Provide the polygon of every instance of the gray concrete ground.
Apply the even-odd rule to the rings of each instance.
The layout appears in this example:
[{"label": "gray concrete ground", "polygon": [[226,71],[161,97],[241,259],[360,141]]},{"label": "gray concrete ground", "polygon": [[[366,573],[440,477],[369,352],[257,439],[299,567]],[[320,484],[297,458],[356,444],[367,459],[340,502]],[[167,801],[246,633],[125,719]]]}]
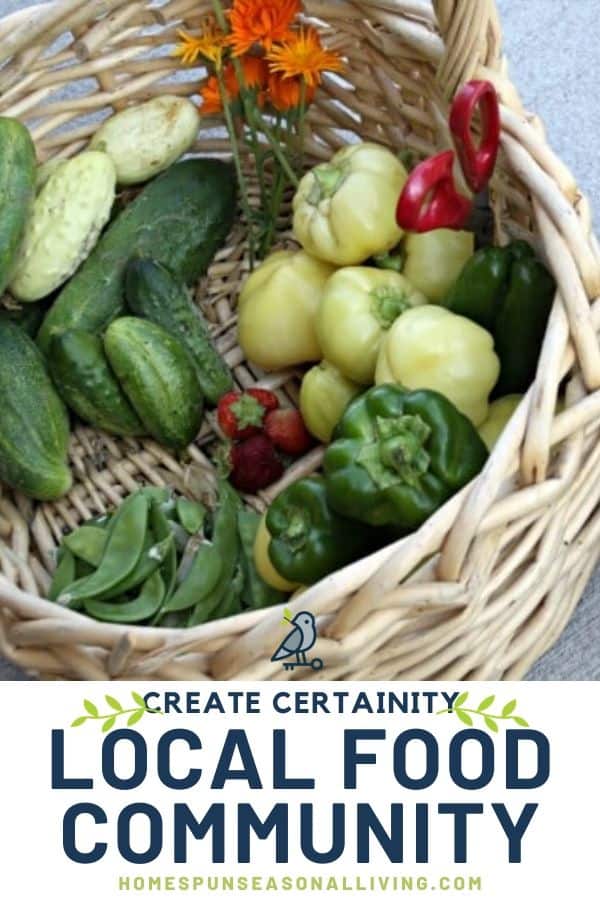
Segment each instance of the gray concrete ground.
[{"label": "gray concrete ground", "polygon": [[[505,34],[505,48],[511,63],[511,74],[528,108],[538,113],[545,122],[551,144],[560,156],[574,171],[582,187],[589,195],[596,210],[600,210],[600,168],[597,162],[597,141],[600,134],[600,105],[598,101],[597,70],[600,59],[598,22],[600,18],[600,0],[497,0]],[[530,674],[530,680],[600,680],[600,567],[596,572],[574,617],[558,645],[539,661]],[[30,4],[25,0],[0,0],[0,16]],[[23,677],[10,665],[0,660],[0,680]]]}]

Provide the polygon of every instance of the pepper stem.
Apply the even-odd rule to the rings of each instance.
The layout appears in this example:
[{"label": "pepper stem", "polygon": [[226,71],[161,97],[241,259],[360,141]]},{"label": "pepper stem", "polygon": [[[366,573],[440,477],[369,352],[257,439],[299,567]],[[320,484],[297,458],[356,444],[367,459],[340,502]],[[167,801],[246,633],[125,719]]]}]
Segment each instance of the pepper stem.
[{"label": "pepper stem", "polygon": [[413,487],[418,487],[421,478],[429,470],[431,459],[425,448],[431,432],[430,428],[419,415],[403,415],[392,419],[380,417],[376,420],[377,437],[373,443],[367,445],[359,452],[357,461],[368,473],[378,488],[384,489],[403,484]]},{"label": "pepper stem", "polygon": [[315,182],[308,201],[317,206],[323,200],[333,197],[339,189],[347,175],[347,165],[340,165],[323,164],[316,167],[313,171]]},{"label": "pepper stem", "polygon": [[299,508],[292,508],[289,513],[287,528],[277,537],[282,540],[295,552],[302,549],[305,545],[310,531],[310,522],[305,511]]},{"label": "pepper stem", "polygon": [[404,291],[398,291],[388,286],[381,286],[371,290],[372,304],[371,309],[375,318],[384,330],[388,330],[400,315],[410,307],[408,300],[407,295]]},{"label": "pepper stem", "polygon": [[426,442],[431,432],[430,428],[419,416],[405,415],[396,420],[378,419],[378,430],[382,440],[380,444],[380,457],[383,465],[396,471],[403,482],[414,487],[418,485],[420,479],[428,470],[430,463],[430,457],[424,448]]}]

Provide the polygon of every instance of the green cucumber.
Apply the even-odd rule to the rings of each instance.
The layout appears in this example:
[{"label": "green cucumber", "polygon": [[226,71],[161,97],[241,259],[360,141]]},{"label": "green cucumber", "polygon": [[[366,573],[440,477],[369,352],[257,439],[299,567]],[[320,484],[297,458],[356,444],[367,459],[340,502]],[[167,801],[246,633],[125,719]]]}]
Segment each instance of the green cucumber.
[{"label": "green cucumber", "polygon": [[34,145],[28,130],[17,120],[0,116],[0,294],[1,296],[11,278],[18,251],[23,237],[26,223],[35,197],[36,167],[36,154]]},{"label": "green cucumber", "polygon": [[99,429],[122,436],[144,435],[144,427],[122,390],[117,379],[109,365],[101,338],[83,331],[69,330],[53,339],[48,358],[50,373],[59,392],[66,403],[82,420]]},{"label": "green cucumber", "polygon": [[45,319],[38,337],[38,343],[44,352],[48,352],[53,337],[69,329],[80,329],[98,334],[123,312],[123,279],[125,268],[132,255],[153,256],[157,261],[167,264],[176,276],[191,285],[206,271],[216,252],[225,240],[233,223],[236,209],[236,182],[231,166],[214,159],[189,159],[173,166],[146,187],[138,196],[111,224],[88,259],[63,290]]},{"label": "green cucumber", "polygon": [[43,358],[35,344],[22,329],[9,321],[0,321],[0,479],[12,487],[33,498],[47,501],[56,500],[68,492],[72,484],[72,478],[67,462],[69,438],[69,420],[67,411],[46,370]]},{"label": "green cucumber", "polygon": [[132,317],[123,317],[112,323],[106,332],[104,343],[109,361],[133,407],[150,435],[160,443],[175,449],[185,449],[199,433],[203,414],[203,398],[194,367],[185,348],[171,334],[152,322]]},{"label": "green cucumber", "polygon": [[127,303],[132,312],[161,326],[179,339],[189,352],[197,369],[198,379],[206,399],[216,406],[221,396],[233,388],[233,379],[229,369],[213,345],[208,326],[200,311],[193,303],[185,285],[173,277],[167,268],[151,259],[134,259],[127,266],[125,281],[125,292]]}]

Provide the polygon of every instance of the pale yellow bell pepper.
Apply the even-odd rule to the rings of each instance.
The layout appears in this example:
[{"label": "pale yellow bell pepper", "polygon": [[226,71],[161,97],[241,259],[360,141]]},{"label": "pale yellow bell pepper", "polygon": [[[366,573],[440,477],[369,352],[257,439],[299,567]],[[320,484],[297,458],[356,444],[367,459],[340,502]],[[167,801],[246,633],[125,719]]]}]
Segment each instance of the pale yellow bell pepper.
[{"label": "pale yellow bell pepper", "polygon": [[387,252],[399,243],[403,234],[396,222],[396,205],[408,176],[406,169],[397,157],[387,148],[371,143],[358,143],[346,147],[335,155],[330,162],[317,166],[302,179],[293,202],[294,216],[294,234],[306,251],[319,258],[339,266],[358,265],[373,255]]},{"label": "pale yellow bell pepper", "polygon": [[503,431],[522,400],[522,395],[512,394],[495,400],[489,407],[488,416],[478,430],[490,453]]},{"label": "pale yellow bell pepper", "polygon": [[244,285],[238,301],[238,339],[247,359],[268,372],[322,359],[322,355],[316,331],[316,317],[324,286],[334,271],[333,267],[302,252],[280,251],[271,255],[249,276]]},{"label": "pale yellow bell pepper", "polygon": [[494,351],[493,338],[487,331],[475,323],[438,306],[426,305],[409,310],[397,319],[382,344],[376,371],[376,383],[398,383],[410,390],[428,389],[440,392],[478,427],[487,417],[489,396],[498,378],[501,367]]},{"label": "pale yellow bell pepper", "polygon": [[407,236],[404,242],[405,263],[402,271],[412,284],[425,295],[431,303],[441,303],[458,278],[466,262],[474,253],[474,234],[467,232],[442,229],[421,234],[415,233]]},{"label": "pale yellow bell pepper", "polygon": [[306,426],[310,433],[322,443],[329,443],[334,429],[337,425],[351,400],[361,392],[361,387],[345,377],[332,365],[325,360],[304,375],[300,395],[300,410]]},{"label": "pale yellow bell pepper", "polygon": [[414,288],[407,278],[397,272],[369,267],[348,267],[337,271],[330,279],[325,286],[317,318],[317,332],[324,358],[334,365],[343,375],[355,382],[366,385],[373,384],[378,356],[382,340],[399,315],[412,307],[427,303],[426,297]]}]

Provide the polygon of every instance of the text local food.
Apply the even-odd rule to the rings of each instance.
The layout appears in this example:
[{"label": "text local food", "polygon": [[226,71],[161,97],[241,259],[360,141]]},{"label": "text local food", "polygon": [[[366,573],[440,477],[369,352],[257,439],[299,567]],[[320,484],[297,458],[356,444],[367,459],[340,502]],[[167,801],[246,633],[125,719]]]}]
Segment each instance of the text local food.
[{"label": "text local food", "polygon": [[[530,791],[543,787],[550,775],[550,750],[546,735],[531,729],[507,730],[501,753],[489,735],[476,729],[465,729],[443,742],[428,730],[413,728],[394,733],[381,729],[347,729],[340,733],[339,745],[330,747],[329,764],[337,753],[341,764],[325,772],[291,770],[292,742],[284,729],[274,729],[268,761],[256,751],[246,730],[227,730],[220,746],[214,746],[214,729],[201,734],[187,729],[172,729],[164,733],[152,749],[142,735],[132,730],[115,730],[103,739],[100,764],[103,788],[128,792],[145,787],[144,800],[148,800],[147,778],[151,767],[162,786],[173,792],[173,803],[159,806],[137,800],[124,806],[114,820],[93,796],[69,806],[63,817],[63,848],[73,862],[87,864],[101,861],[111,846],[130,864],[146,864],[159,858],[167,847],[175,862],[248,863],[263,840],[273,854],[274,863],[286,863],[300,852],[307,861],[322,864],[340,860],[366,863],[383,852],[392,863],[407,862],[407,846],[417,862],[468,862],[472,837],[484,817],[495,835],[504,837],[497,850],[502,859],[519,863],[523,852],[523,839],[537,811],[537,802],[504,803],[474,793],[492,785],[491,790]],[[66,764],[64,730],[54,730],[52,736],[52,789],[93,792],[100,782]],[[320,775],[330,786],[331,772],[340,773],[335,803],[308,802],[309,792],[320,789]],[[448,802],[415,802],[421,792],[450,777]],[[239,801],[247,789],[250,802],[217,802],[206,802],[207,791],[219,792],[232,786]],[[369,788],[369,797],[389,798],[391,802],[364,803],[358,792]],[[258,791],[282,792],[270,809]],[[181,801],[185,791],[195,791],[193,805]],[[433,840],[438,828],[443,830],[443,845]],[[379,778],[374,794],[371,779]],[[473,768],[473,747],[477,763]]]}]

